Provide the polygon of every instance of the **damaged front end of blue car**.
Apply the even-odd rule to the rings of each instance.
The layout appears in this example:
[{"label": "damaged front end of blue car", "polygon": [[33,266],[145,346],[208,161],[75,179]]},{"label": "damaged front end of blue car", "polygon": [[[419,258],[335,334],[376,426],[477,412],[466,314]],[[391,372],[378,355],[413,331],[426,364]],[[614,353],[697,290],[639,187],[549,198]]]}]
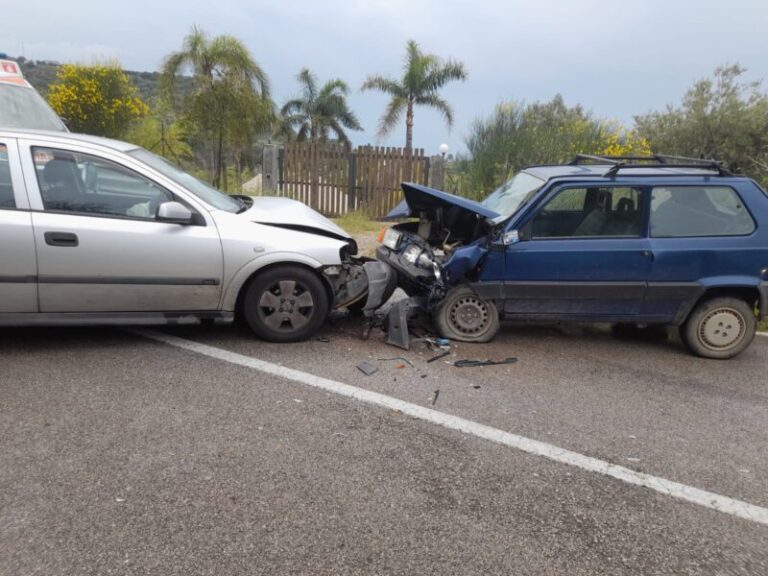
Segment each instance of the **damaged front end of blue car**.
[{"label": "damaged front end of blue car", "polygon": [[376,254],[378,260],[390,266],[397,276],[397,284],[410,298],[399,302],[389,313],[390,318],[398,317],[400,329],[404,329],[402,320],[413,312],[420,311],[432,314],[450,291],[478,280],[489,255],[494,249],[494,221],[499,214],[476,202],[417,184],[403,183],[404,200],[387,215],[387,220],[402,220],[385,231]]}]

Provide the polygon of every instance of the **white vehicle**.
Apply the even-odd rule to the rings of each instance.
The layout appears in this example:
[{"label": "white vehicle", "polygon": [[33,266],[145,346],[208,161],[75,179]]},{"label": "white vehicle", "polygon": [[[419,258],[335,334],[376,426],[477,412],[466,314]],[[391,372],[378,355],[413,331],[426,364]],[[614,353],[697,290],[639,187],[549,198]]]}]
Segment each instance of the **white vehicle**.
[{"label": "white vehicle", "polygon": [[11,60],[0,59],[0,128],[48,130],[66,132],[67,128],[63,122],[34,88],[25,80],[17,63]]},{"label": "white vehicle", "polygon": [[381,263],[353,258],[357,250],[354,240],[342,229],[304,204],[288,199],[232,197],[213,189],[155,155],[132,144],[79,134],[0,130],[0,325],[105,324],[159,324],[202,320],[231,322],[239,313],[259,337],[274,341],[304,340],[320,327],[331,308],[355,305],[369,309],[377,307],[395,288],[392,273]]}]

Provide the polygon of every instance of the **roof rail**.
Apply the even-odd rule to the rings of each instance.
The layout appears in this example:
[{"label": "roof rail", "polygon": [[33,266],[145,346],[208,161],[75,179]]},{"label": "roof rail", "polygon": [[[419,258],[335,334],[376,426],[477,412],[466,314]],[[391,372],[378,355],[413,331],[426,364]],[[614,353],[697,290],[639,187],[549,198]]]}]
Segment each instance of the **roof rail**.
[{"label": "roof rail", "polygon": [[621,169],[654,167],[659,168],[671,167],[676,168],[695,168],[716,170],[720,176],[732,176],[731,172],[725,168],[721,161],[716,160],[657,154],[645,156],[608,156],[577,154],[569,163],[569,165],[578,165],[587,163],[612,165],[603,176],[610,177],[615,176]]}]

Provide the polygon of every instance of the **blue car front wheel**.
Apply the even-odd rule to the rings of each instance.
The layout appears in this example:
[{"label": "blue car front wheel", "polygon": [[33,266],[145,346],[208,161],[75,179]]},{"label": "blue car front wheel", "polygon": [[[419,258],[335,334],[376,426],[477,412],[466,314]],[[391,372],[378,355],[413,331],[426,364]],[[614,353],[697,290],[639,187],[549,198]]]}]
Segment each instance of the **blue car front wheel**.
[{"label": "blue car front wheel", "polygon": [[488,342],[495,336],[499,329],[500,324],[498,310],[492,301],[482,299],[472,290],[468,287],[457,287],[450,291],[436,309],[434,315],[434,323],[440,335],[449,339],[467,342]]}]

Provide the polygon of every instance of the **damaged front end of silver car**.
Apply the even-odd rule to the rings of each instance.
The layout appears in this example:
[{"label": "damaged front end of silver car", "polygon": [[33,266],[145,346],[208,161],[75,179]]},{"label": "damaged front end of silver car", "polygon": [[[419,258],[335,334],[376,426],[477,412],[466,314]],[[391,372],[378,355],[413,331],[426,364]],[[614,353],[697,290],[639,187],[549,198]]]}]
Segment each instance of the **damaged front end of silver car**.
[{"label": "damaged front end of silver car", "polygon": [[347,308],[368,313],[380,308],[389,299],[396,288],[397,277],[395,271],[385,263],[370,259],[352,257],[338,266],[330,266],[323,269],[323,273],[330,286],[334,296],[333,309]]}]

